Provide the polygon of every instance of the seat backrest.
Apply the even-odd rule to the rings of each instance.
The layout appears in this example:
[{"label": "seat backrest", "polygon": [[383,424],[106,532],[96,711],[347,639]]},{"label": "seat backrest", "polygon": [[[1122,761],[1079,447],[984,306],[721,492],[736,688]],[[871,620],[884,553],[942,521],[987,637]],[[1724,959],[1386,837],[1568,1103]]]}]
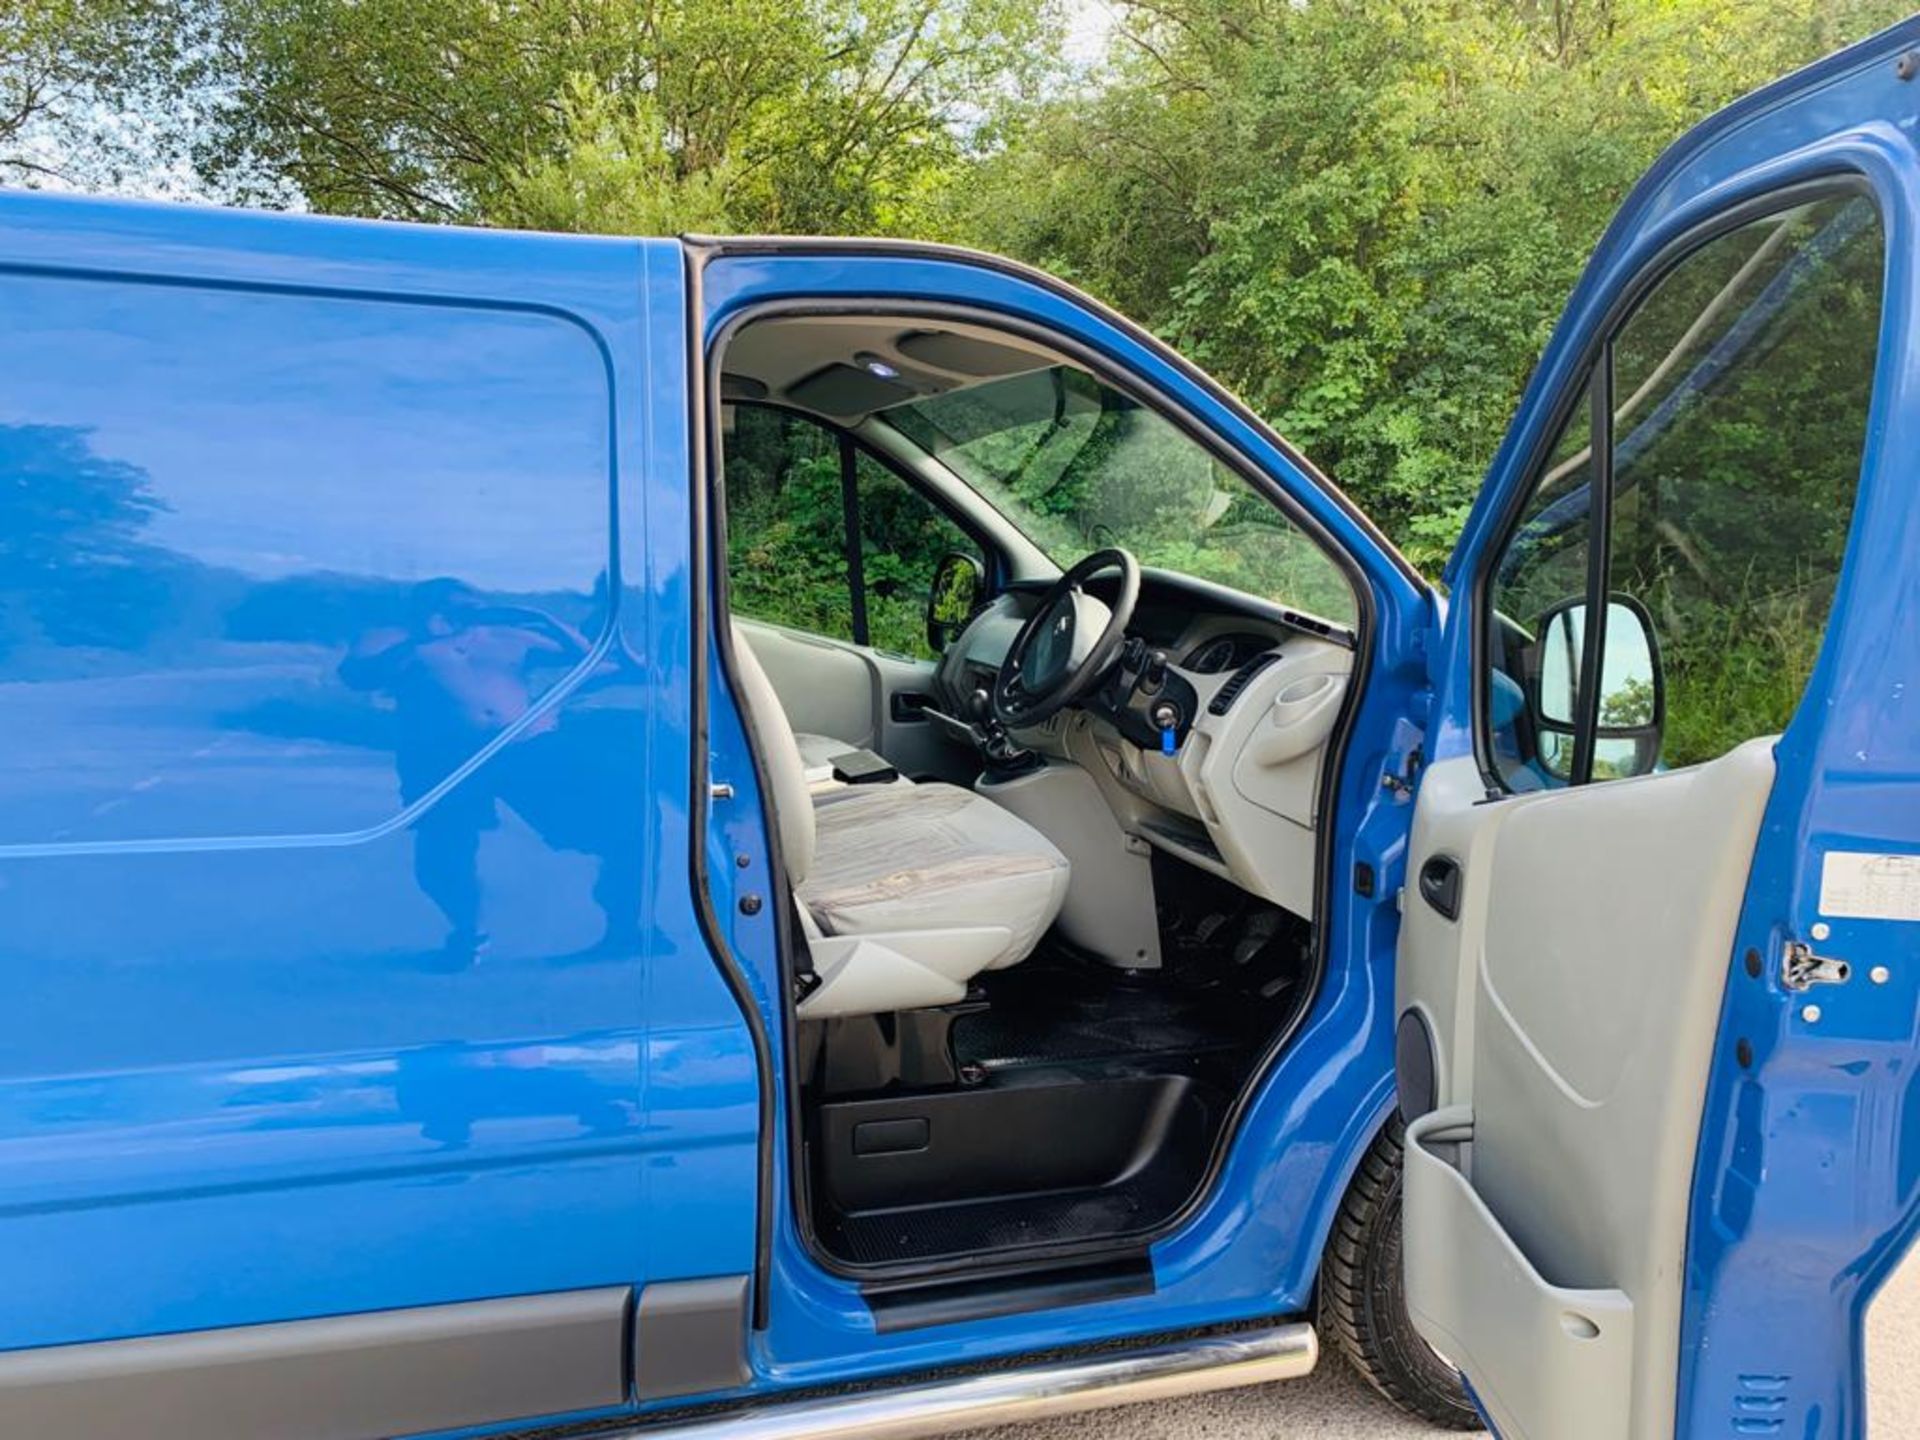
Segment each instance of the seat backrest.
[{"label": "seat backrest", "polygon": [[773,808],[788,884],[798,887],[811,872],[816,840],[814,808],[802,757],[780,700],[752,648],[747,633],[736,621],[731,630],[737,696],[743,704],[748,730],[758,752],[771,793],[767,799]]}]

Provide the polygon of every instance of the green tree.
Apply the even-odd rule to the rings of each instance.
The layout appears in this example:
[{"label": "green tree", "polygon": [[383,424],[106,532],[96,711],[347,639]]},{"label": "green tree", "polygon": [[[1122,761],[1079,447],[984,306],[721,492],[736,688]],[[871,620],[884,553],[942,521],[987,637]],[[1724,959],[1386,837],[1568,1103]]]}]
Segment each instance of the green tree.
[{"label": "green tree", "polygon": [[1105,83],[1027,108],[1001,149],[947,195],[946,229],[1065,274],[1143,320],[1235,388],[1323,466],[1426,568],[1441,564],[1561,306],[1607,220],[1648,163],[1688,124],[1750,89],[1905,14],[1906,0],[1159,0],[1126,6]]},{"label": "green tree", "polygon": [[150,23],[154,9],[140,0],[0,0],[0,183],[31,185],[50,182],[97,188],[116,184],[133,155],[130,136],[115,121],[110,101],[128,74],[156,58],[144,49],[163,33]]},{"label": "green tree", "polygon": [[897,229],[915,209],[932,173],[959,160],[990,99],[1018,92],[1043,66],[1056,0],[575,0],[568,4],[488,0],[180,0],[175,89],[200,100],[191,147],[196,168],[219,194],[250,200],[298,199],[320,211],[416,219],[561,226],[582,231],[718,226],[786,232]]}]

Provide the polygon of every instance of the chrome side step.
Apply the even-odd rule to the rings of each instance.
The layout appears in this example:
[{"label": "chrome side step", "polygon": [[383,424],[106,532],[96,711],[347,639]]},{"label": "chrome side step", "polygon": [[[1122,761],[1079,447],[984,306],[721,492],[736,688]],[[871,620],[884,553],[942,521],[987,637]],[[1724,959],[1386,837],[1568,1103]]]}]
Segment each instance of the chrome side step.
[{"label": "chrome side step", "polygon": [[750,1410],[731,1409],[715,1416],[633,1426],[607,1433],[601,1440],[879,1440],[912,1440],[980,1427],[1018,1423],[1143,1401],[1169,1399],[1301,1377],[1312,1371],[1318,1359],[1317,1339],[1310,1324],[1297,1322],[1266,1328],[931,1382],[789,1402],[770,1401]]}]

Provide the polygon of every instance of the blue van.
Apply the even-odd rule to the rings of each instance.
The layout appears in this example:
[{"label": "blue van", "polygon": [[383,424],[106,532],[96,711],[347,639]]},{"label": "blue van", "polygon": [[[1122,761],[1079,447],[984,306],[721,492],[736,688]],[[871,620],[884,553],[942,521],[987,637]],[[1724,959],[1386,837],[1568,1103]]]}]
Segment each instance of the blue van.
[{"label": "blue van", "polygon": [[1567,307],[1440,586],[1423,579],[1309,462],[1151,336],[1045,276],[977,254],[886,242],[528,236],[12,195],[0,200],[0,1425],[6,1437],[904,1436],[1303,1375],[1329,1344],[1413,1413],[1527,1440],[1862,1434],[1861,1315],[1920,1216],[1920,340],[1920,20],[1758,92],[1682,139],[1629,198]]}]

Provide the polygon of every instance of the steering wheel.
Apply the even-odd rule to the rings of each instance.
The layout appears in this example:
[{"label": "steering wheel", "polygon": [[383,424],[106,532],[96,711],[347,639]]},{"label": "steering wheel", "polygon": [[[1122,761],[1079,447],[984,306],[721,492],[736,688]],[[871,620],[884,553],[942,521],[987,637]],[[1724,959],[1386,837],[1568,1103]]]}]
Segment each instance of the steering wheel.
[{"label": "steering wheel", "polygon": [[[1121,647],[1138,598],[1141,571],[1134,557],[1122,548],[1108,548],[1091,553],[1069,569],[1047,591],[1013,640],[995,680],[990,701],[995,719],[1009,729],[1029,727],[1042,722],[1083,696],[1111,666]],[[1111,569],[1120,571],[1120,585],[1112,608],[1085,592],[1085,581]]]}]

